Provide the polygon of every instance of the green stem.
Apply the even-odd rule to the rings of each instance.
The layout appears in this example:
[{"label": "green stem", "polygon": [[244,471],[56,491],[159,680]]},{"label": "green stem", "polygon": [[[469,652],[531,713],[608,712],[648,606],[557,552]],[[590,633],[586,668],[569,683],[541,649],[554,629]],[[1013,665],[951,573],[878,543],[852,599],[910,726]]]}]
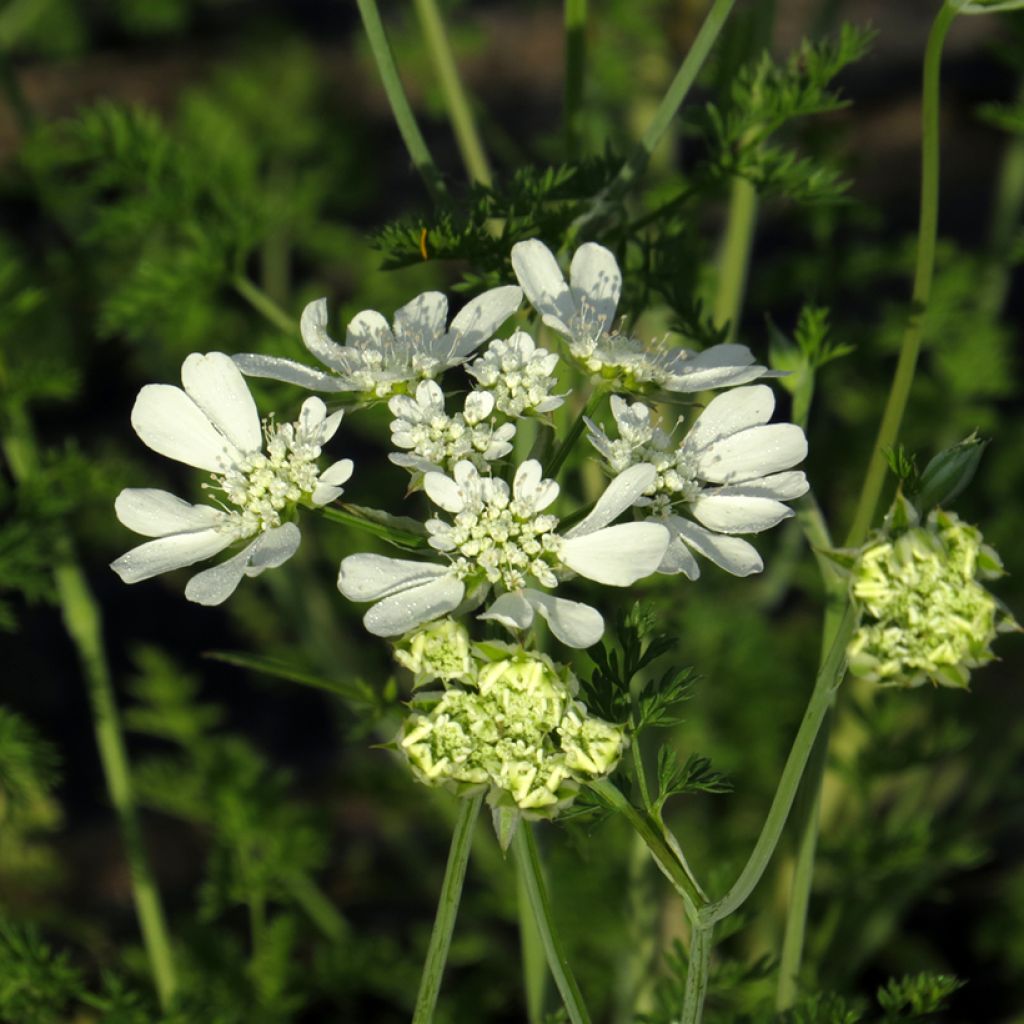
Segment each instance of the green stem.
[{"label": "green stem", "polygon": [[520,865],[527,898],[542,941],[550,970],[572,1024],[590,1024],[590,1019],[581,994],[555,927],[535,841],[530,823],[523,819],[518,825],[513,842],[516,857]]},{"label": "green stem", "polygon": [[756,189],[747,179],[735,176],[732,180],[726,230],[719,259],[717,284],[713,313],[715,326],[729,325],[728,341],[736,338],[746,286],[754,234],[758,201]]},{"label": "green stem", "polygon": [[597,198],[589,211],[578,218],[570,228],[570,233],[574,238],[588,224],[602,214],[606,208],[624,195],[644,171],[658,144],[680,109],[706,60],[734,5],[737,0],[714,0],[712,6],[643,136],[615,178]]},{"label": "green stem", "polygon": [[258,312],[269,322],[286,334],[293,335],[297,333],[298,321],[289,314],[266,292],[244,275],[238,274],[233,277],[231,282],[237,293],[249,303],[252,308]]},{"label": "green stem", "polygon": [[435,204],[439,203],[446,195],[445,185],[420,131],[405,93],[382,22],[376,0],[356,0],[373,57],[398,128],[411,159]]},{"label": "green stem", "polygon": [[564,124],[567,157],[570,161],[578,158],[580,153],[581,118],[586,51],[586,27],[588,15],[588,0],[564,0],[565,56],[566,63],[564,101]]},{"label": "green stem", "polygon": [[547,977],[546,956],[542,938],[531,909],[525,865],[520,857],[515,859],[517,890],[517,902],[521,950],[528,1019],[529,1024],[543,1024]]},{"label": "green stem", "polygon": [[608,393],[605,388],[599,386],[593,391],[584,408],[575,419],[564,439],[544,467],[544,478],[554,478],[577,442],[582,435],[586,425],[584,420],[592,416]]},{"label": "green stem", "polygon": [[[101,612],[76,559],[70,536],[62,536],[55,551],[55,582],[65,628],[75,647],[87,687],[96,739],[108,793],[118,818],[127,857],[136,912],[157,994],[162,1007],[166,1009],[172,1001],[177,985],[172,950],[160,896],[146,854],[133,793],[129,762],[104,644]],[[15,480],[24,483],[38,470],[39,460],[30,422],[24,410],[17,407],[9,409],[10,431],[3,448]]]},{"label": "green stem", "polygon": [[649,815],[652,811],[652,806],[643,759],[638,736],[634,736],[630,746],[635,778],[643,807]]},{"label": "green stem", "polygon": [[688,866],[666,838],[659,822],[646,812],[635,807],[609,779],[601,779],[588,784],[609,808],[623,815],[634,830],[647,846],[658,867],[669,880],[683,900],[691,920],[696,917],[700,909],[707,904],[707,899]]},{"label": "green stem", "polygon": [[460,900],[476,822],[479,814],[483,798],[483,794],[463,799],[456,822],[433,928],[422,975],[413,1018],[413,1024],[430,1024],[433,1018]]},{"label": "green stem", "polygon": [[921,188],[917,254],[910,313],[904,331],[896,370],[847,542],[847,547],[856,547],[863,543],[870,529],[881,493],[886,471],[885,452],[896,440],[913,380],[922,339],[924,321],[932,288],[938,225],[940,75],[943,43],[957,13],[947,0],[940,9],[931,28],[925,52],[923,76],[922,121]]},{"label": "green stem", "polygon": [[349,934],[350,930],[349,924],[331,901],[307,873],[299,871],[287,877],[285,883],[291,896],[326,938],[333,942],[339,942]]},{"label": "green stem", "polygon": [[471,181],[489,187],[492,182],[492,175],[467,95],[459,75],[452,50],[436,0],[413,0],[435,72],[438,77],[451,124],[462,159]]},{"label": "green stem", "polygon": [[698,1024],[702,1020],[704,1003],[707,991],[713,926],[697,924],[692,927],[691,943],[684,996],[683,1010],[680,1019],[680,1024]]},{"label": "green stem", "polygon": [[715,923],[730,915],[744,903],[759,882],[776,848],[817,735],[845,671],[846,663],[846,647],[856,625],[857,611],[848,602],[830,649],[818,673],[808,705],[788,757],[767,818],[750,857],[737,880],[723,897],[702,909],[700,916],[705,924]]}]

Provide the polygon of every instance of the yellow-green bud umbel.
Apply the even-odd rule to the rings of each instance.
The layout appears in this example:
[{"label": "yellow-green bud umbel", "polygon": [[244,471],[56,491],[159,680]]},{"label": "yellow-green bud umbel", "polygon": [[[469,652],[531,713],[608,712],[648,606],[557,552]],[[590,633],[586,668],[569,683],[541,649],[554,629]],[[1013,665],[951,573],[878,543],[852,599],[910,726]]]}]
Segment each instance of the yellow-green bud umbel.
[{"label": "yellow-green bud umbel", "polygon": [[971,670],[993,660],[991,644],[998,632],[1020,628],[978,580],[999,577],[1003,572],[1001,560],[994,550],[983,543],[981,532],[950,513],[935,509],[924,526],[914,526],[895,537],[864,549],[853,569],[852,593],[863,609],[865,620],[847,648],[851,673],[883,685],[914,687],[929,681],[937,685],[966,689]]},{"label": "yellow-green bud umbel", "polygon": [[417,778],[428,785],[446,785],[462,795],[488,786],[492,806],[516,807],[537,817],[552,817],[571,803],[581,783],[609,774],[616,766],[626,742],[623,728],[589,715],[584,704],[574,699],[578,684],[572,674],[543,655],[519,651],[514,656],[482,665],[470,690],[453,687],[445,691],[428,712],[409,715],[398,742]]},{"label": "yellow-green bud umbel", "polygon": [[406,636],[395,651],[395,660],[415,674],[414,686],[419,686],[438,679],[446,682],[468,679],[475,671],[475,666],[470,654],[469,634],[465,627],[451,618],[445,618],[416,630]]}]

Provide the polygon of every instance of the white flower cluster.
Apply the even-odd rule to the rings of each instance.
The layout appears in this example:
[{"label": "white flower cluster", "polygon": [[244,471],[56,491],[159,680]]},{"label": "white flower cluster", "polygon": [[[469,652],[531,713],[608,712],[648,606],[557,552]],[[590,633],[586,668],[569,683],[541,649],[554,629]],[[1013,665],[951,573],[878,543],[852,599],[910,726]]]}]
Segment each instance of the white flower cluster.
[{"label": "white flower cluster", "polygon": [[547,656],[508,649],[508,656],[494,661],[476,661],[460,680],[428,700],[429,710],[411,714],[403,725],[398,744],[416,777],[428,785],[443,785],[463,795],[486,788],[491,806],[515,807],[533,817],[550,817],[565,809],[575,798],[580,784],[609,774],[616,767],[627,741],[622,727],[592,716],[577,697],[578,683],[568,668],[557,666]]},{"label": "white flower cluster", "polygon": [[395,464],[419,473],[452,468],[457,461],[467,460],[484,470],[488,463],[502,458],[511,451],[516,429],[513,423],[496,426],[490,418],[495,406],[495,398],[486,391],[475,391],[467,395],[462,413],[448,415],[445,410],[445,399],[440,387],[433,381],[423,381],[417,387],[415,396],[395,395],[387,405],[395,418],[391,423],[392,443],[398,448],[412,450],[410,454],[393,454],[388,457]]},{"label": "white flower cluster", "polygon": [[553,373],[558,363],[558,355],[537,347],[531,337],[523,331],[517,331],[508,339],[494,339],[482,356],[467,366],[467,372],[473,376],[479,386],[493,395],[496,408],[507,415],[515,417],[551,412],[563,404],[564,396],[551,394],[557,384]]}]

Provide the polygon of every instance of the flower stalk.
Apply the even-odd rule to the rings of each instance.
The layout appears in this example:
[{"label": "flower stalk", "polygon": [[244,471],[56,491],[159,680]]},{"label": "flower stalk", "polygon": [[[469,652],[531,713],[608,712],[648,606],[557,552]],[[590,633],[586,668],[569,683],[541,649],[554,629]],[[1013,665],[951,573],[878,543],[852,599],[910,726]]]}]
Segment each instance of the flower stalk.
[{"label": "flower stalk", "polygon": [[536,844],[530,824],[524,820],[519,823],[513,842],[516,857],[522,869],[522,879],[528,901],[542,941],[550,970],[572,1024],[590,1024],[590,1017],[555,926]]},{"label": "flower stalk", "polygon": [[459,905],[476,822],[482,805],[483,793],[462,800],[455,826],[446,869],[413,1016],[413,1024],[430,1024],[433,1018]]}]

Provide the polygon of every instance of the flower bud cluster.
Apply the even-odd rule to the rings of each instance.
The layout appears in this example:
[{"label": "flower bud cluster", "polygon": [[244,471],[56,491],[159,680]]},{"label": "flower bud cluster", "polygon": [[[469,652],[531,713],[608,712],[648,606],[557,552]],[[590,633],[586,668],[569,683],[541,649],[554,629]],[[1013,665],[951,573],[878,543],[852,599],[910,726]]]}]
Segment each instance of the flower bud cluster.
[{"label": "flower bud cluster", "polygon": [[971,670],[993,660],[991,645],[997,633],[1020,628],[979,580],[994,578],[1004,574],[998,554],[984,543],[980,531],[947,511],[934,510],[924,526],[912,526],[897,536],[866,547],[853,568],[852,593],[863,609],[866,619],[847,647],[851,673],[882,685],[917,687],[928,681],[946,687],[967,688]]},{"label": "flower bud cluster", "polygon": [[[515,807],[535,817],[553,817],[573,802],[580,784],[609,774],[616,767],[626,743],[624,728],[593,716],[576,696],[578,682],[567,668],[555,665],[548,657],[506,645],[488,645],[490,655],[501,655],[492,660],[478,649],[470,650],[464,629],[449,619],[416,632],[399,653],[399,662],[416,671],[418,681],[433,676],[454,684],[419,703],[430,710],[411,713],[403,726],[398,745],[417,779],[428,785],[444,785],[463,795],[487,788],[492,806]],[[469,669],[459,680],[449,674],[457,663],[471,662]]]}]

